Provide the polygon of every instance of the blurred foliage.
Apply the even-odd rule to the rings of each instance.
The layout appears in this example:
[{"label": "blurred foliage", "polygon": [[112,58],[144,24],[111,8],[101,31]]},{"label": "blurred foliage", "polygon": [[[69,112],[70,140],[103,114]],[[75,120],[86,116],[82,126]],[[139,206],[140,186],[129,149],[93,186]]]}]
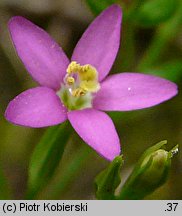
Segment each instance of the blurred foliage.
[{"label": "blurred foliage", "polygon": [[144,1],[144,3],[137,9],[136,14],[136,21],[140,24],[147,27],[154,26],[159,24],[167,20],[172,16],[173,16],[175,12],[179,5],[179,1],[177,0],[146,0],[148,1]]},{"label": "blurred foliage", "polygon": [[43,188],[49,181],[55,172],[56,169],[63,155],[65,146],[70,136],[70,125],[66,122],[62,124],[57,126],[51,127],[48,129],[40,141],[37,145],[32,155],[30,163],[29,172],[28,185],[28,189],[26,197],[28,199],[34,199],[39,190]]},{"label": "blurred foliage", "polygon": [[149,68],[144,72],[158,76],[165,77],[165,78],[174,82],[178,82],[178,80],[182,78],[182,61],[177,59],[173,60],[169,62],[164,63],[158,66],[151,68]]},{"label": "blurred foliage", "polygon": [[[37,85],[29,76],[24,67],[15,53],[13,46],[8,34],[7,23],[10,17],[17,15],[23,16],[31,20],[49,32],[63,48],[69,57],[77,41],[88,25],[100,11],[114,2],[120,4],[123,9],[123,16],[121,46],[115,63],[112,70],[113,73],[128,71],[133,71],[144,72],[160,76],[171,80],[177,82],[181,91],[182,75],[182,67],[181,63],[182,53],[182,1],[173,0],[120,0],[116,1],[74,0],[13,0],[0,0],[0,7],[0,105],[0,162],[2,169],[0,176],[0,183],[4,185],[6,179],[11,187],[13,197],[17,199],[23,199],[25,193],[31,156],[45,129],[34,129],[19,127],[8,123],[3,117],[4,111],[9,101],[16,95],[24,90]],[[125,163],[123,167],[122,179],[125,180],[142,152],[153,144],[160,140],[167,139],[170,144],[181,143],[182,139],[181,133],[182,129],[182,94],[179,92],[178,96],[167,102],[158,106],[148,109],[130,112],[114,113],[109,113],[115,124],[121,140],[123,154],[125,159]],[[108,166],[108,162],[96,154],[94,151],[82,144],[77,135],[73,134],[70,139],[65,150],[61,163],[57,160],[53,177],[45,188],[39,193],[37,198],[42,199],[94,199],[93,181],[96,175],[103,169]],[[146,199],[182,199],[182,193],[181,183],[182,179],[182,162],[181,153],[179,152],[172,164],[172,169],[170,177],[166,184],[152,194],[146,197]],[[41,155],[44,159],[44,148]],[[38,170],[41,167],[36,166]]]},{"label": "blurred foliage", "polygon": [[8,186],[6,177],[5,177],[3,172],[2,171],[0,166],[0,200],[6,200],[10,199],[10,191],[9,186]]},{"label": "blurred foliage", "polygon": [[95,0],[86,0],[87,3],[95,15],[97,15],[101,12],[106,8],[112,4],[113,4],[117,1],[113,0],[99,0],[101,1]]}]

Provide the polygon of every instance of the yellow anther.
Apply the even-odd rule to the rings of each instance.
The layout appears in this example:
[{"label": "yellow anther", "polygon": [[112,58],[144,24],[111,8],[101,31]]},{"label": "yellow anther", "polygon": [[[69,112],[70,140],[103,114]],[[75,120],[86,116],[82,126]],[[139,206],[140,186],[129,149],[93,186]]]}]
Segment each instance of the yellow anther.
[{"label": "yellow anther", "polygon": [[98,79],[98,74],[96,69],[90,65],[83,65],[85,66],[81,66],[81,68],[79,72],[78,71],[80,79],[80,80],[89,81],[97,81]]},{"label": "yellow anther", "polygon": [[98,73],[96,69],[92,66],[88,64],[82,66],[75,61],[74,61],[70,63],[67,69],[67,72],[68,76],[66,80],[68,85],[69,84],[72,85],[75,81],[73,77],[69,76],[70,74],[74,74],[74,73],[78,75],[78,79],[79,83],[78,82],[78,87],[72,91],[72,95],[74,96],[78,96],[85,95],[87,91],[88,92],[92,92],[92,93],[96,92],[100,89],[100,85],[98,81]]},{"label": "yellow anther", "polygon": [[69,76],[66,78],[66,83],[69,85],[71,85],[75,83],[75,79],[73,77]]},{"label": "yellow anther", "polygon": [[98,73],[96,69],[90,65],[85,65],[81,67],[83,68],[81,69],[83,70],[79,71],[80,87],[90,92],[96,92],[100,89],[100,85],[98,81]]},{"label": "yellow anther", "polygon": [[93,93],[98,91],[100,88],[100,84],[98,82],[92,81],[81,81],[80,84],[80,88],[84,89],[86,91],[93,92]]},{"label": "yellow anther", "polygon": [[73,61],[68,65],[67,72],[69,74],[78,72],[79,69],[80,71],[80,66],[81,68],[80,64],[79,64],[75,61]]},{"label": "yellow anther", "polygon": [[80,88],[78,88],[74,90],[73,89],[72,95],[75,97],[84,96],[86,93],[87,92],[83,89],[79,87]]},{"label": "yellow anther", "polygon": [[89,69],[91,67],[88,63],[87,65],[80,66],[79,70],[80,69],[78,72],[81,73],[86,73]]}]

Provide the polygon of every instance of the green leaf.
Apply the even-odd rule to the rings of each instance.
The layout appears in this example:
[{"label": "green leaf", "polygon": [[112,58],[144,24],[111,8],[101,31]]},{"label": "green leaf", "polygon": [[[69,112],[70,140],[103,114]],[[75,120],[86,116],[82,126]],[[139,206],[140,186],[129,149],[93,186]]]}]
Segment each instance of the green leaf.
[{"label": "green leaf", "polygon": [[123,163],[123,159],[122,156],[119,156],[115,158],[108,167],[97,176],[95,180],[96,193],[96,197],[99,199],[107,200],[111,200],[115,199],[115,191],[121,181],[120,175],[121,167]]},{"label": "green leaf", "polygon": [[40,190],[47,184],[54,174],[57,167],[58,166],[63,154],[65,146],[69,138],[70,134],[70,128],[72,127],[69,127],[68,122],[63,123],[63,124],[49,128],[36,147],[34,151],[30,162],[29,171],[28,188],[27,195],[26,199],[31,199],[35,197],[39,191]]},{"label": "green leaf", "polygon": [[167,145],[167,141],[161,141],[161,142],[153,146],[144,152],[144,153],[139,160],[131,174],[123,186],[118,196],[117,195],[117,199],[142,199],[146,196],[153,192],[167,181],[168,176],[171,165],[171,159],[178,151],[178,146],[175,146],[172,150],[168,151],[161,149],[166,143]]},{"label": "green leaf", "polygon": [[5,177],[3,172],[1,168],[1,165],[0,167],[0,200],[6,200],[10,199],[10,193],[9,186],[7,182],[6,177]]},{"label": "green leaf", "polygon": [[98,0],[100,1],[96,0],[86,0],[87,3],[94,14],[97,15],[109,6],[114,3],[115,3],[115,0]]},{"label": "green leaf", "polygon": [[136,18],[137,22],[144,26],[150,27],[151,26],[157,25],[169,19],[175,12],[178,6],[178,0],[149,0],[145,2],[144,2],[139,8],[136,14]]}]

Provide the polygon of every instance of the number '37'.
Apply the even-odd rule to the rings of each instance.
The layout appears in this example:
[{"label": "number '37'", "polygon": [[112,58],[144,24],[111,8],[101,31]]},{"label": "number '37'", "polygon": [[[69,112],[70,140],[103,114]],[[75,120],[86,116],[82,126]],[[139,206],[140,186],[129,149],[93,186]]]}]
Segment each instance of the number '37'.
[{"label": "number '37'", "polygon": [[166,211],[176,211],[176,209],[178,205],[178,203],[167,203],[168,209],[167,207]]}]

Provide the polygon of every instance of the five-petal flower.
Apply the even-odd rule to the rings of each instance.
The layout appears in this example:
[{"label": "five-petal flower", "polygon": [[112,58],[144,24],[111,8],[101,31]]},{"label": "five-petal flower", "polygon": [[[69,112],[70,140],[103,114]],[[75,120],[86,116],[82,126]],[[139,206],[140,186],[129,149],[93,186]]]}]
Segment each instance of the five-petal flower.
[{"label": "five-petal flower", "polygon": [[44,127],[58,124],[63,122],[68,119],[81,138],[100,154],[109,160],[120,154],[120,142],[113,123],[109,116],[101,111],[126,111],[151,107],[169,99],[177,94],[177,86],[173,83],[167,80],[150,75],[138,73],[122,73],[106,77],[112,66],[119,48],[120,40],[120,31],[122,15],[120,7],[116,5],[112,5],[104,11],[92,22],[79,41],[75,48],[70,62],[63,51],[55,41],[43,30],[29,21],[22,17],[17,16],[12,18],[9,23],[9,28],[14,45],[19,56],[27,69],[32,76],[41,86],[30,89],[22,93],[10,102],[5,113],[5,117],[11,122],[20,125],[32,127]]}]

